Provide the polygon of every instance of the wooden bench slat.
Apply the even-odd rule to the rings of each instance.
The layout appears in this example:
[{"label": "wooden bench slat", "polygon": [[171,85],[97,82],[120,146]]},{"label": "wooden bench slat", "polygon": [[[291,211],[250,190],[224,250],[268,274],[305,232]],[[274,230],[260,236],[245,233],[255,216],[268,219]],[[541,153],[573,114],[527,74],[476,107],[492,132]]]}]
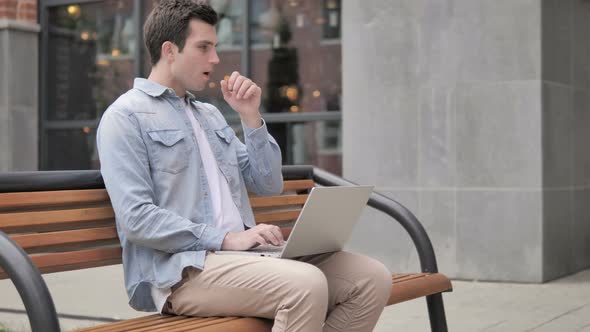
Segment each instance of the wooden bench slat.
[{"label": "wooden bench slat", "polygon": [[132,329],[128,331],[137,332],[162,332],[185,331],[190,331],[194,329],[199,329],[210,325],[214,325],[227,322],[233,320],[240,319],[237,317],[227,317],[211,319],[207,319],[191,317],[183,321],[182,320],[169,323],[161,324],[157,326],[152,326],[144,327],[140,329]]},{"label": "wooden bench slat", "polygon": [[44,206],[55,206],[87,203],[108,202],[109,198],[106,189],[88,189],[86,190],[70,190],[56,191],[32,192],[4,193],[0,194],[0,210]]},{"label": "wooden bench slat", "polygon": [[258,212],[254,214],[256,223],[272,223],[289,221],[293,221],[297,219],[302,209],[298,209],[296,210],[290,210],[275,212]]},{"label": "wooden bench slat", "polygon": [[[181,324],[194,324],[198,323],[202,321],[209,321],[217,319],[215,318],[199,318],[193,317],[171,316],[164,316],[169,318],[169,319],[158,321],[155,325],[153,322],[143,323],[138,323],[115,330],[109,329],[104,331],[121,332],[132,331],[139,332],[150,331],[154,331],[160,328],[168,329],[173,326],[177,326]],[[182,319],[177,319],[180,317]]]},{"label": "wooden bench slat", "polygon": [[163,315],[156,314],[128,320],[74,331],[77,332],[165,332],[184,332],[193,331],[197,328],[199,332],[217,332],[222,331],[249,332],[253,331],[260,332],[271,332],[272,321],[264,319],[255,318],[233,317],[217,317],[203,318]]},{"label": "wooden bench slat", "polygon": [[293,227],[281,227],[280,229],[283,235],[283,237],[286,241],[288,239],[292,231]]},{"label": "wooden bench slat", "polygon": [[187,317],[165,315],[155,314],[144,316],[112,323],[97,325],[99,326],[89,327],[73,331],[74,332],[120,332],[127,331],[131,328],[135,326],[140,327],[149,325],[154,326],[162,322],[166,322],[172,320],[177,320],[184,319]]},{"label": "wooden bench slat", "polygon": [[114,219],[115,215],[112,207],[99,207],[95,208],[88,208],[64,210],[46,211],[8,213],[0,214],[0,230],[9,233],[19,231],[25,231],[27,232],[41,230],[45,230],[52,226],[70,225],[75,225],[86,222]]},{"label": "wooden bench slat", "polygon": [[422,273],[419,273],[415,274],[409,274],[403,277],[399,278],[394,278],[393,281],[397,283],[399,283],[409,281],[415,279],[424,277],[430,275],[428,274]]},{"label": "wooden bench slat", "polygon": [[293,191],[300,190],[305,190],[313,188],[315,184],[313,180],[288,180],[283,182],[283,192]]},{"label": "wooden bench slat", "polygon": [[405,275],[405,279],[397,279],[392,275],[392,280],[393,284],[389,300],[386,305],[390,305],[418,298],[425,296],[452,290],[452,286],[450,280],[445,275],[437,273],[433,274],[427,274],[419,273],[421,274],[409,275],[410,276],[418,276],[415,278],[409,278]]},{"label": "wooden bench slat", "polygon": [[236,317],[216,317],[212,318],[201,318],[177,322],[173,325],[167,326],[162,326],[152,327],[152,329],[132,330],[130,331],[137,332],[168,332],[189,331],[211,325],[218,324],[237,319],[240,319]]},{"label": "wooden bench slat", "polygon": [[[269,320],[265,319],[253,318],[242,318],[226,322],[219,324],[212,325],[200,328],[197,332],[218,332],[222,331],[243,332],[271,332],[273,322]],[[194,330],[190,329],[188,330],[183,330],[182,332],[194,332]],[[174,331],[176,332],[180,332],[182,331]]]},{"label": "wooden bench slat", "polygon": [[291,195],[281,196],[259,197],[251,197],[250,201],[252,208],[275,207],[288,206],[299,205],[303,205],[306,201],[309,195],[305,194],[300,195]]},{"label": "wooden bench slat", "polygon": [[45,250],[50,250],[59,251],[67,248],[71,249],[76,248],[80,249],[83,246],[90,246],[98,244],[119,243],[116,226],[105,227],[86,229],[68,231],[15,235],[10,237],[22,248],[29,253],[39,252]]},{"label": "wooden bench slat", "polygon": [[[117,264],[121,263],[121,247],[115,247],[111,248],[104,248],[58,253],[35,255],[30,256],[31,260],[39,269],[42,273],[49,273],[74,270],[88,268]],[[0,269],[0,280],[7,278],[6,273]]]}]

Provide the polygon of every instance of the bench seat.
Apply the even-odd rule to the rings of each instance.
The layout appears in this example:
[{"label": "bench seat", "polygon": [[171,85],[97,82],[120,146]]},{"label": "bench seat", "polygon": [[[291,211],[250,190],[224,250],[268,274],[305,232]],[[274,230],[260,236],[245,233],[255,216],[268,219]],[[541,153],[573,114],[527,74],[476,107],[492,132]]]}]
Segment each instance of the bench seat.
[{"label": "bench seat", "polygon": [[[77,330],[75,332],[141,332],[145,331],[156,332],[162,331],[171,332],[188,332],[196,329],[200,332],[217,331],[245,331],[270,332],[272,325],[271,321],[262,319],[230,317],[216,318],[197,318],[155,314],[133,319]],[[433,274],[418,273],[414,274],[393,274],[392,279],[393,287],[388,301],[388,305],[394,304],[442,292],[450,291],[452,287],[449,279],[442,274],[437,273]]]}]

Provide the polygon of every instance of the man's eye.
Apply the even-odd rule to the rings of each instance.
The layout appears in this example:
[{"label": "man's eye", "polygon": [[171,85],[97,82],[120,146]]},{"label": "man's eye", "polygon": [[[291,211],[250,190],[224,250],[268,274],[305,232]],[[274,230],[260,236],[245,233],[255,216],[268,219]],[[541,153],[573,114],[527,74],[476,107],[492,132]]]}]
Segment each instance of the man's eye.
[{"label": "man's eye", "polygon": [[204,51],[207,51],[208,49],[208,45],[202,45],[198,47],[200,48],[200,49]]}]

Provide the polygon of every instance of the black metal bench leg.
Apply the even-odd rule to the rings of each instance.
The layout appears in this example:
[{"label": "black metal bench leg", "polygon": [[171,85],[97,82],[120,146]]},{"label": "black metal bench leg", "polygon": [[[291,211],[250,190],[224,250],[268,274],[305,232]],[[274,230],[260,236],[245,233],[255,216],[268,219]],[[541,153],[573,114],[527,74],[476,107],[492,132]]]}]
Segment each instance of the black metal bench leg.
[{"label": "black metal bench leg", "polygon": [[441,293],[432,295],[426,297],[427,305],[429,314],[431,329],[432,332],[446,332],[448,331],[443,301]]}]

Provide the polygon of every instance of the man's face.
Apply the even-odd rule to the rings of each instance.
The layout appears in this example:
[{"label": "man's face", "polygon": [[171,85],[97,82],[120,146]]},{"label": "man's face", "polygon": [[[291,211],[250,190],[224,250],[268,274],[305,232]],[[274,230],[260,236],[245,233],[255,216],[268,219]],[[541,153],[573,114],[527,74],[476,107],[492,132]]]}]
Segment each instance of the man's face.
[{"label": "man's face", "polygon": [[182,52],[178,52],[178,48],[174,47],[174,60],[171,66],[171,72],[175,81],[182,86],[185,90],[196,91],[204,90],[210,78],[215,65],[219,63],[219,59],[215,47],[217,43],[216,31],[214,27],[200,20],[192,19],[189,25],[189,34],[187,38]]}]

